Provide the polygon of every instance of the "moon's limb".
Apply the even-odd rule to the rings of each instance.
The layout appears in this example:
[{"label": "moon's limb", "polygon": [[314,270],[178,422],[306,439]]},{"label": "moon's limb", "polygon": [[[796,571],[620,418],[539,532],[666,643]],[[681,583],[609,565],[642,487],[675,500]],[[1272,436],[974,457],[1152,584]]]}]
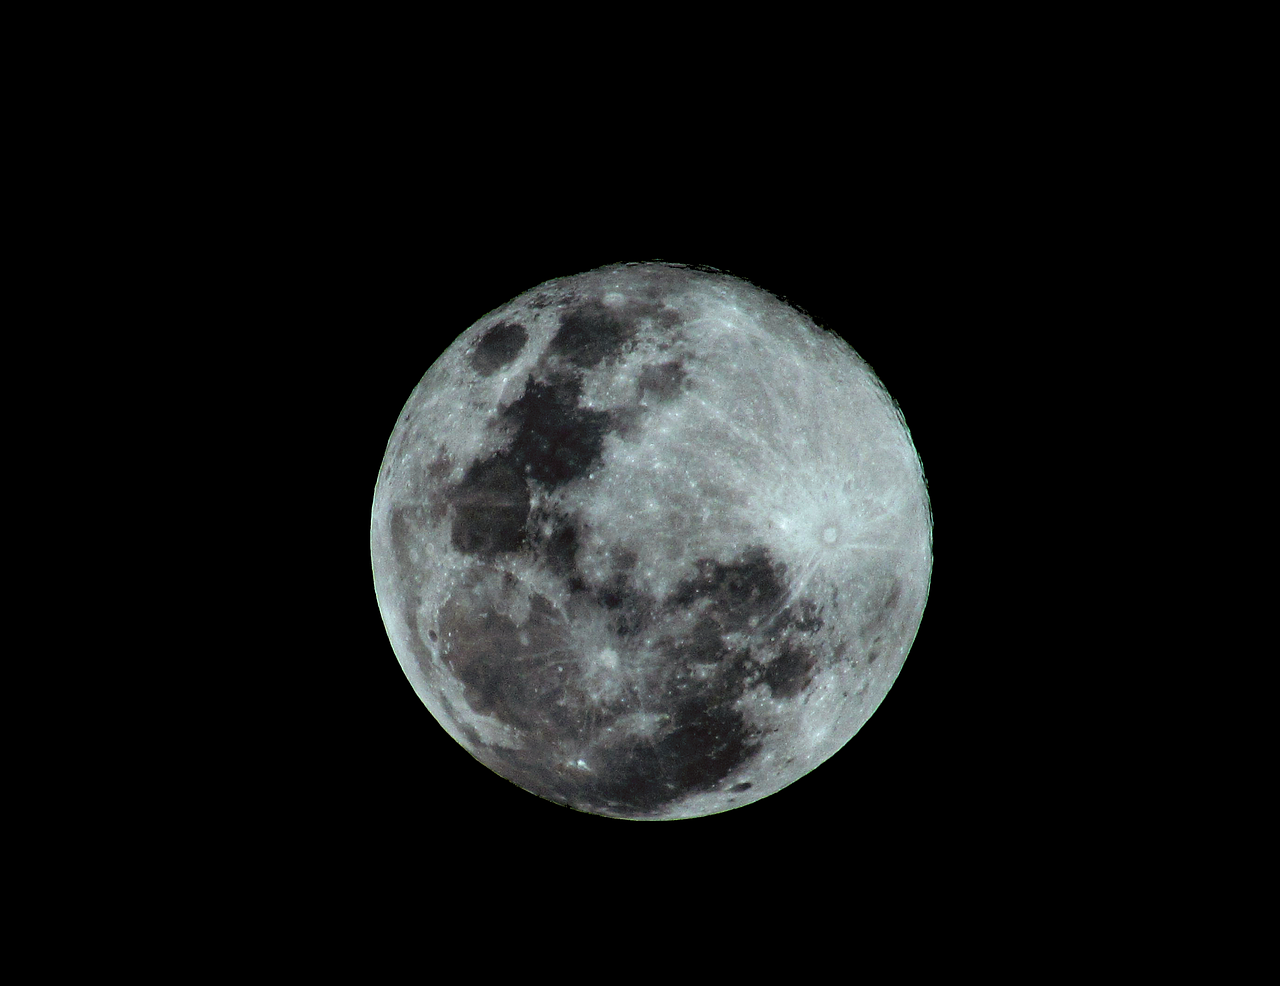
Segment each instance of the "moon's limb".
[{"label": "moon's limb", "polygon": [[792,782],[841,748],[875,710],[901,668],[921,620],[931,572],[930,518],[922,470],[901,415],[870,370],[851,348],[772,296],[726,276],[666,264],[615,266],[542,285],[477,322],[433,365],[410,397],[392,434],[375,492],[370,536],[376,592],[394,650],[419,696],[449,733],[485,765],[536,794],[586,811],[631,818],[690,818],[757,800]]}]

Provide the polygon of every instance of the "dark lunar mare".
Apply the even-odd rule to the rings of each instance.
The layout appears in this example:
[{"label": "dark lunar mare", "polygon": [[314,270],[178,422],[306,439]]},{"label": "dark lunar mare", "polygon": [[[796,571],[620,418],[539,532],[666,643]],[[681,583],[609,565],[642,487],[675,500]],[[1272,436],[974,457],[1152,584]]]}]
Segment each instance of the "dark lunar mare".
[{"label": "dark lunar mare", "polygon": [[529,378],[522,396],[502,412],[501,425],[517,429],[509,449],[512,459],[522,467],[525,475],[553,489],[587,475],[599,463],[606,435],[612,430],[610,413],[578,407],[583,384],[579,377],[563,376],[544,383]]},{"label": "dark lunar mare", "polygon": [[474,464],[467,471],[462,481],[449,492],[448,499],[455,511],[451,531],[451,543],[457,551],[488,558],[500,553],[519,550],[525,542],[525,529],[530,503],[530,492],[522,473],[520,460],[508,453],[502,452]]},{"label": "dark lunar mare", "polygon": [[461,481],[446,491],[445,498],[454,509],[450,540],[455,550],[484,558],[524,549],[529,543],[528,523],[531,498],[528,481],[536,480],[550,490],[582,477],[598,464],[605,440],[612,427],[609,413],[580,408],[581,379],[566,377],[542,383],[529,376],[522,396],[501,411],[498,426],[514,430],[509,446],[471,465]]},{"label": "dark lunar mare", "polygon": [[792,698],[798,695],[811,681],[817,665],[816,657],[808,650],[788,640],[783,646],[778,655],[766,665],[760,676],[773,695],[786,698]]},{"label": "dark lunar mare", "polygon": [[630,300],[622,307],[611,307],[596,299],[587,299],[560,315],[560,327],[549,347],[549,353],[582,370],[596,367],[602,362],[615,360],[639,334],[646,319],[667,330],[680,322],[679,313],[658,302]]},{"label": "dark lunar mare", "polygon": [[594,298],[563,314],[560,319],[560,328],[550,345],[550,352],[583,369],[595,367],[606,358],[616,356],[639,329],[633,319],[626,319]]},{"label": "dark lunar mare", "polygon": [[772,562],[767,547],[757,546],[746,550],[739,559],[726,564],[714,559],[699,559],[696,564],[697,576],[681,582],[669,600],[673,605],[687,607],[699,604],[705,606],[706,613],[727,631],[746,630],[754,616],[758,618],[778,606],[786,597],[786,565]]},{"label": "dark lunar mare", "polygon": [[[749,690],[763,683],[774,696],[795,698],[811,680],[817,661],[810,650],[792,638],[779,647],[731,646],[725,634],[753,626],[806,633],[820,625],[811,600],[777,613],[786,593],[786,566],[772,560],[765,546],[754,546],[730,562],[700,558],[696,572],[662,602],[646,596],[632,585],[626,555],[603,586],[590,587],[576,564],[577,525],[567,516],[542,518],[551,528],[542,557],[550,569],[594,605],[630,622],[630,632],[680,624],[696,606],[702,613],[683,637],[662,637],[657,646],[664,655],[662,688],[646,696],[618,696],[601,704],[587,693],[565,620],[545,598],[535,594],[530,619],[518,626],[489,599],[464,607],[449,603],[442,624],[446,662],[463,686],[470,709],[521,729],[525,749],[483,748],[482,759],[502,775],[547,798],[592,811],[641,817],[656,814],[689,794],[719,790],[726,779],[749,764],[762,747],[764,732],[750,724],[736,706]],[[663,721],[650,737],[627,735],[620,721],[639,706]],[[591,762],[584,770],[563,762],[566,750],[582,749]],[[811,614],[797,622],[793,610]]]},{"label": "dark lunar mare", "polygon": [[488,377],[513,361],[523,349],[528,339],[528,331],[522,324],[514,322],[499,322],[486,331],[471,356],[471,365],[476,372],[483,377]]}]

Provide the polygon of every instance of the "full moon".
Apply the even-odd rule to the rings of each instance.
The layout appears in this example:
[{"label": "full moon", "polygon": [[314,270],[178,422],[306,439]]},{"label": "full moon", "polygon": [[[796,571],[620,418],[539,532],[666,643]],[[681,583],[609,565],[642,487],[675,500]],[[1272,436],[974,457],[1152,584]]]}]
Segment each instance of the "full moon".
[{"label": "full moon", "polygon": [[932,522],[923,470],[901,411],[851,344],[776,297],[723,271],[664,263],[616,265],[543,283],[478,320],[435,361],[409,397],[390,436],[372,500],[371,553],[376,596],[393,651],[417,694],[440,725],[479,762],[530,793],[584,812],[626,819],[682,819],[719,813],[775,794],[839,752],[877,709],[903,666],[924,612],[932,564]]}]

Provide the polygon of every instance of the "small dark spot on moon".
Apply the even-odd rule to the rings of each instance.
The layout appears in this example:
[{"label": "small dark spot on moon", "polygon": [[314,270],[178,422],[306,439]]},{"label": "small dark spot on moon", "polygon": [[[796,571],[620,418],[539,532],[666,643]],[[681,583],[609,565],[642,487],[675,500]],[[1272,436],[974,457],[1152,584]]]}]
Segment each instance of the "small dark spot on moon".
[{"label": "small dark spot on moon", "polygon": [[442,445],[437,454],[427,466],[427,475],[432,479],[438,480],[447,476],[451,470],[452,464],[444,446]]},{"label": "small dark spot on moon", "polygon": [[880,651],[877,649],[872,649],[869,653],[867,659],[868,664],[873,664],[877,660],[880,655]]},{"label": "small dark spot on moon", "polygon": [[673,655],[685,661],[702,664],[718,662],[728,654],[729,648],[723,640],[719,624],[709,617],[702,616],[687,637],[671,648]]},{"label": "small dark spot on moon", "polygon": [[730,790],[733,792],[741,792],[752,788],[753,784],[750,782],[744,782],[734,785]]},{"label": "small dark spot on moon", "polygon": [[558,578],[568,579],[575,574],[579,547],[577,523],[573,518],[557,513],[536,516],[530,526],[534,532],[532,540],[537,555]]},{"label": "small dark spot on moon", "polygon": [[523,349],[528,339],[528,333],[525,327],[518,323],[499,322],[488,330],[478,344],[471,356],[472,367],[480,375],[486,377],[512,362]]},{"label": "small dark spot on moon", "polygon": [[630,441],[634,436],[636,427],[644,413],[644,409],[636,405],[611,409],[610,414],[610,428],[622,441]]},{"label": "small dark spot on moon", "polygon": [[678,311],[669,308],[663,307],[653,316],[656,322],[663,327],[667,329],[673,328],[684,320]]},{"label": "small dark spot on moon", "polygon": [[605,608],[609,610],[615,610],[622,606],[626,598],[628,590],[625,577],[620,572],[595,593],[597,601]]},{"label": "small dark spot on moon", "polygon": [[817,663],[816,658],[807,650],[792,643],[786,643],[780,653],[765,667],[762,679],[775,697],[792,698],[799,694],[812,680],[813,673]]},{"label": "small dark spot on moon", "polygon": [[416,570],[412,552],[415,540],[422,525],[422,508],[417,506],[394,507],[391,513],[390,522],[390,538],[395,562],[403,574]]},{"label": "small dark spot on moon", "polygon": [[864,641],[876,636],[888,623],[901,598],[902,586],[900,580],[890,575],[887,589],[878,603],[874,604],[874,608],[870,617],[861,629],[860,634]]},{"label": "small dark spot on moon", "polygon": [[680,394],[686,375],[682,362],[671,361],[667,363],[646,365],[640,373],[637,386],[642,398],[647,396],[659,402],[670,401]]},{"label": "small dark spot on moon", "polygon": [[428,636],[431,641],[434,642],[438,641],[438,636],[435,630],[428,630]]},{"label": "small dark spot on moon", "polygon": [[634,637],[653,621],[652,600],[637,593],[634,597],[624,598],[623,603],[612,615],[612,623],[615,631],[619,637]]}]

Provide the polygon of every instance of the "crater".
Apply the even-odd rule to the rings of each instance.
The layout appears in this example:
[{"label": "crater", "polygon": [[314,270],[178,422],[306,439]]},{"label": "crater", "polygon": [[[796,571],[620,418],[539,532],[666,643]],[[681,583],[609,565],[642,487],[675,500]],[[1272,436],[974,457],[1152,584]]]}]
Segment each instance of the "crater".
[{"label": "crater", "polygon": [[470,358],[473,369],[482,377],[488,377],[515,360],[528,341],[528,331],[522,324],[515,322],[499,322],[488,330],[477,345]]}]

